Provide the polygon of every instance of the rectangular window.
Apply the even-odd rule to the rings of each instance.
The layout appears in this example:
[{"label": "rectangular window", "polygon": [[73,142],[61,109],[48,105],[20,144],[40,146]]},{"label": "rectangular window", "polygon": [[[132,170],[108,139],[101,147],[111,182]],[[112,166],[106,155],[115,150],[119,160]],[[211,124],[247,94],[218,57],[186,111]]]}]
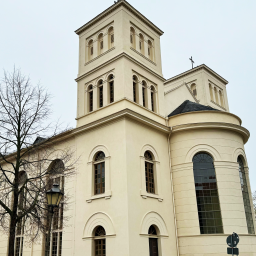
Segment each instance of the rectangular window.
[{"label": "rectangular window", "polygon": [[100,49],[103,49],[103,41],[101,41],[100,44]]},{"label": "rectangular window", "polygon": [[103,86],[99,87],[99,106],[100,108],[103,107]]},{"label": "rectangular window", "polygon": [[137,102],[136,99],[136,84],[137,83],[133,82],[133,101],[136,102]]},{"label": "rectangular window", "polygon": [[105,191],[105,162],[103,162],[94,165],[95,169],[94,178],[94,183],[95,187],[94,189],[95,195],[98,194],[104,193]]},{"label": "rectangular window", "polygon": [[153,112],[154,110],[154,94],[155,93],[151,92],[151,106]]},{"label": "rectangular window", "polygon": [[93,54],[93,48],[92,46],[90,50],[91,54],[92,56]]},{"label": "rectangular window", "polygon": [[150,47],[148,47],[148,54],[150,57]]},{"label": "rectangular window", "polygon": [[89,110],[90,112],[93,111],[93,91],[89,92]]},{"label": "rectangular window", "polygon": [[133,35],[130,35],[130,43],[133,44]]},{"label": "rectangular window", "polygon": [[140,51],[142,48],[142,42],[140,40],[139,45]]},{"label": "rectangular window", "polygon": [[110,92],[110,103],[114,102],[114,83],[112,80],[109,84],[110,88],[109,86]]},{"label": "rectangular window", "polygon": [[112,34],[111,37],[111,43],[114,43],[114,34]]},{"label": "rectangular window", "polygon": [[155,191],[154,182],[154,178],[153,163],[147,162],[145,162],[145,169],[146,185],[146,191],[149,193],[153,193],[154,195]]},{"label": "rectangular window", "polygon": [[95,256],[106,256],[106,243],[105,239],[99,239],[95,240]]},{"label": "rectangular window", "polygon": [[146,88],[142,87],[142,92],[143,102],[143,106],[146,107],[145,94],[145,89]]}]

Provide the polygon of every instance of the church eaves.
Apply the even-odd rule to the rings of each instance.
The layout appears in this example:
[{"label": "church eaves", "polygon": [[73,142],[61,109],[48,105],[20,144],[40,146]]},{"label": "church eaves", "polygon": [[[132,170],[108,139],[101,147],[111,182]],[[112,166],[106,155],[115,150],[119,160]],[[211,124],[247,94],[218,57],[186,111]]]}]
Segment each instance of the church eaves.
[{"label": "church eaves", "polygon": [[209,106],[201,105],[202,104],[192,102],[188,100],[187,100],[185,101],[171,113],[167,116],[169,117],[180,114],[189,112],[202,111],[220,111]]},{"label": "church eaves", "polygon": [[94,18],[85,24],[81,27],[76,30],[75,29],[75,33],[79,35],[81,33],[85,30],[90,27],[103,18],[118,8],[118,7],[123,6],[131,12],[138,18],[144,22],[152,29],[158,34],[161,36],[165,33],[155,25],[148,19],[125,0],[118,0],[118,1],[105,10]]}]

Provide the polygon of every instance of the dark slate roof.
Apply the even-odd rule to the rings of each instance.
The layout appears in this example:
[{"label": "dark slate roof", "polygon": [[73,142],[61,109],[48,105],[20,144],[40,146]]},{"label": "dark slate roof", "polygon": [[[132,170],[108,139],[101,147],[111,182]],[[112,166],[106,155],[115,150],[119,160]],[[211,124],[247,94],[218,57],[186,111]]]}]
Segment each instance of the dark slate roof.
[{"label": "dark slate roof", "polygon": [[198,111],[204,111],[209,110],[220,111],[218,110],[208,106],[202,105],[201,104],[192,102],[188,100],[185,101],[171,113],[167,116],[169,117],[183,113]]},{"label": "dark slate roof", "polygon": [[46,140],[45,138],[41,137],[38,136],[34,142],[33,145],[38,144]]}]

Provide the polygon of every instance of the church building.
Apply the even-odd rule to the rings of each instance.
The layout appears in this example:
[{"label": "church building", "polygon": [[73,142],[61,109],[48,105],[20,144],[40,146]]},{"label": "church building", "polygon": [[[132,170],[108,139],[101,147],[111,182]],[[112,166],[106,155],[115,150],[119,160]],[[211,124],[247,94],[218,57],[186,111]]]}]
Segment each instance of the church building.
[{"label": "church building", "polygon": [[[226,88],[228,81],[204,64],[177,75],[169,79],[165,79],[162,74],[160,39],[164,32],[154,24],[125,0],[120,0],[75,31],[79,40],[79,63],[77,81],[77,127],[65,134],[65,140],[76,148],[76,154],[79,159],[76,175],[72,179],[65,181],[65,193],[69,193],[72,199],[68,210],[63,213],[70,218],[65,225],[59,224],[52,231],[50,256],[202,256],[211,255],[222,256],[227,255],[226,237],[236,231],[240,238],[239,249],[241,256],[256,256],[255,218],[253,207],[246,155],[244,145],[249,139],[249,131],[241,125],[241,119],[234,114],[230,113]],[[16,256],[44,256],[44,243],[27,246],[17,239],[16,246]],[[23,237],[20,233],[17,238]]]}]

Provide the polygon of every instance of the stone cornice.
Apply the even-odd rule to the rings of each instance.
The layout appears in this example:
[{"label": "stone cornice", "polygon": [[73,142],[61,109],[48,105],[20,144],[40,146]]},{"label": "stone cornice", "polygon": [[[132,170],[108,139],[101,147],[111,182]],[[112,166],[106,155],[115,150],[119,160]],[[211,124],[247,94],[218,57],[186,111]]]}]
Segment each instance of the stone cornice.
[{"label": "stone cornice", "polygon": [[241,126],[229,123],[217,122],[202,122],[200,123],[191,123],[174,126],[172,128],[172,133],[182,132],[184,131],[198,129],[224,129],[232,131],[238,133],[243,136],[244,143],[246,143],[248,140],[250,135],[249,131],[245,128]]},{"label": "stone cornice", "polygon": [[128,54],[124,52],[123,52],[118,55],[108,60],[100,65],[99,65],[93,69],[81,75],[75,79],[76,82],[80,81],[80,80],[104,67],[117,60],[123,57],[124,57],[132,61],[136,64],[144,69],[150,73],[155,76],[162,81],[165,81],[165,79],[160,75],[149,68],[134,58]]},{"label": "stone cornice", "polygon": [[92,26],[100,20],[108,15],[112,12],[114,11],[121,6],[126,8],[138,18],[145,23],[158,34],[161,36],[164,32],[155,25],[137,10],[125,0],[119,0],[119,1],[108,8],[104,11],[88,22],[81,27],[76,30],[75,33],[79,35],[80,34],[85,30]]},{"label": "stone cornice", "polygon": [[214,71],[204,64],[201,65],[196,67],[192,69],[175,76],[169,79],[167,79],[164,83],[164,85],[169,84],[167,83],[172,82],[181,78],[190,74],[197,72],[201,70],[206,70],[208,72],[217,79],[226,85],[227,83],[228,85],[228,81],[219,75]]}]

